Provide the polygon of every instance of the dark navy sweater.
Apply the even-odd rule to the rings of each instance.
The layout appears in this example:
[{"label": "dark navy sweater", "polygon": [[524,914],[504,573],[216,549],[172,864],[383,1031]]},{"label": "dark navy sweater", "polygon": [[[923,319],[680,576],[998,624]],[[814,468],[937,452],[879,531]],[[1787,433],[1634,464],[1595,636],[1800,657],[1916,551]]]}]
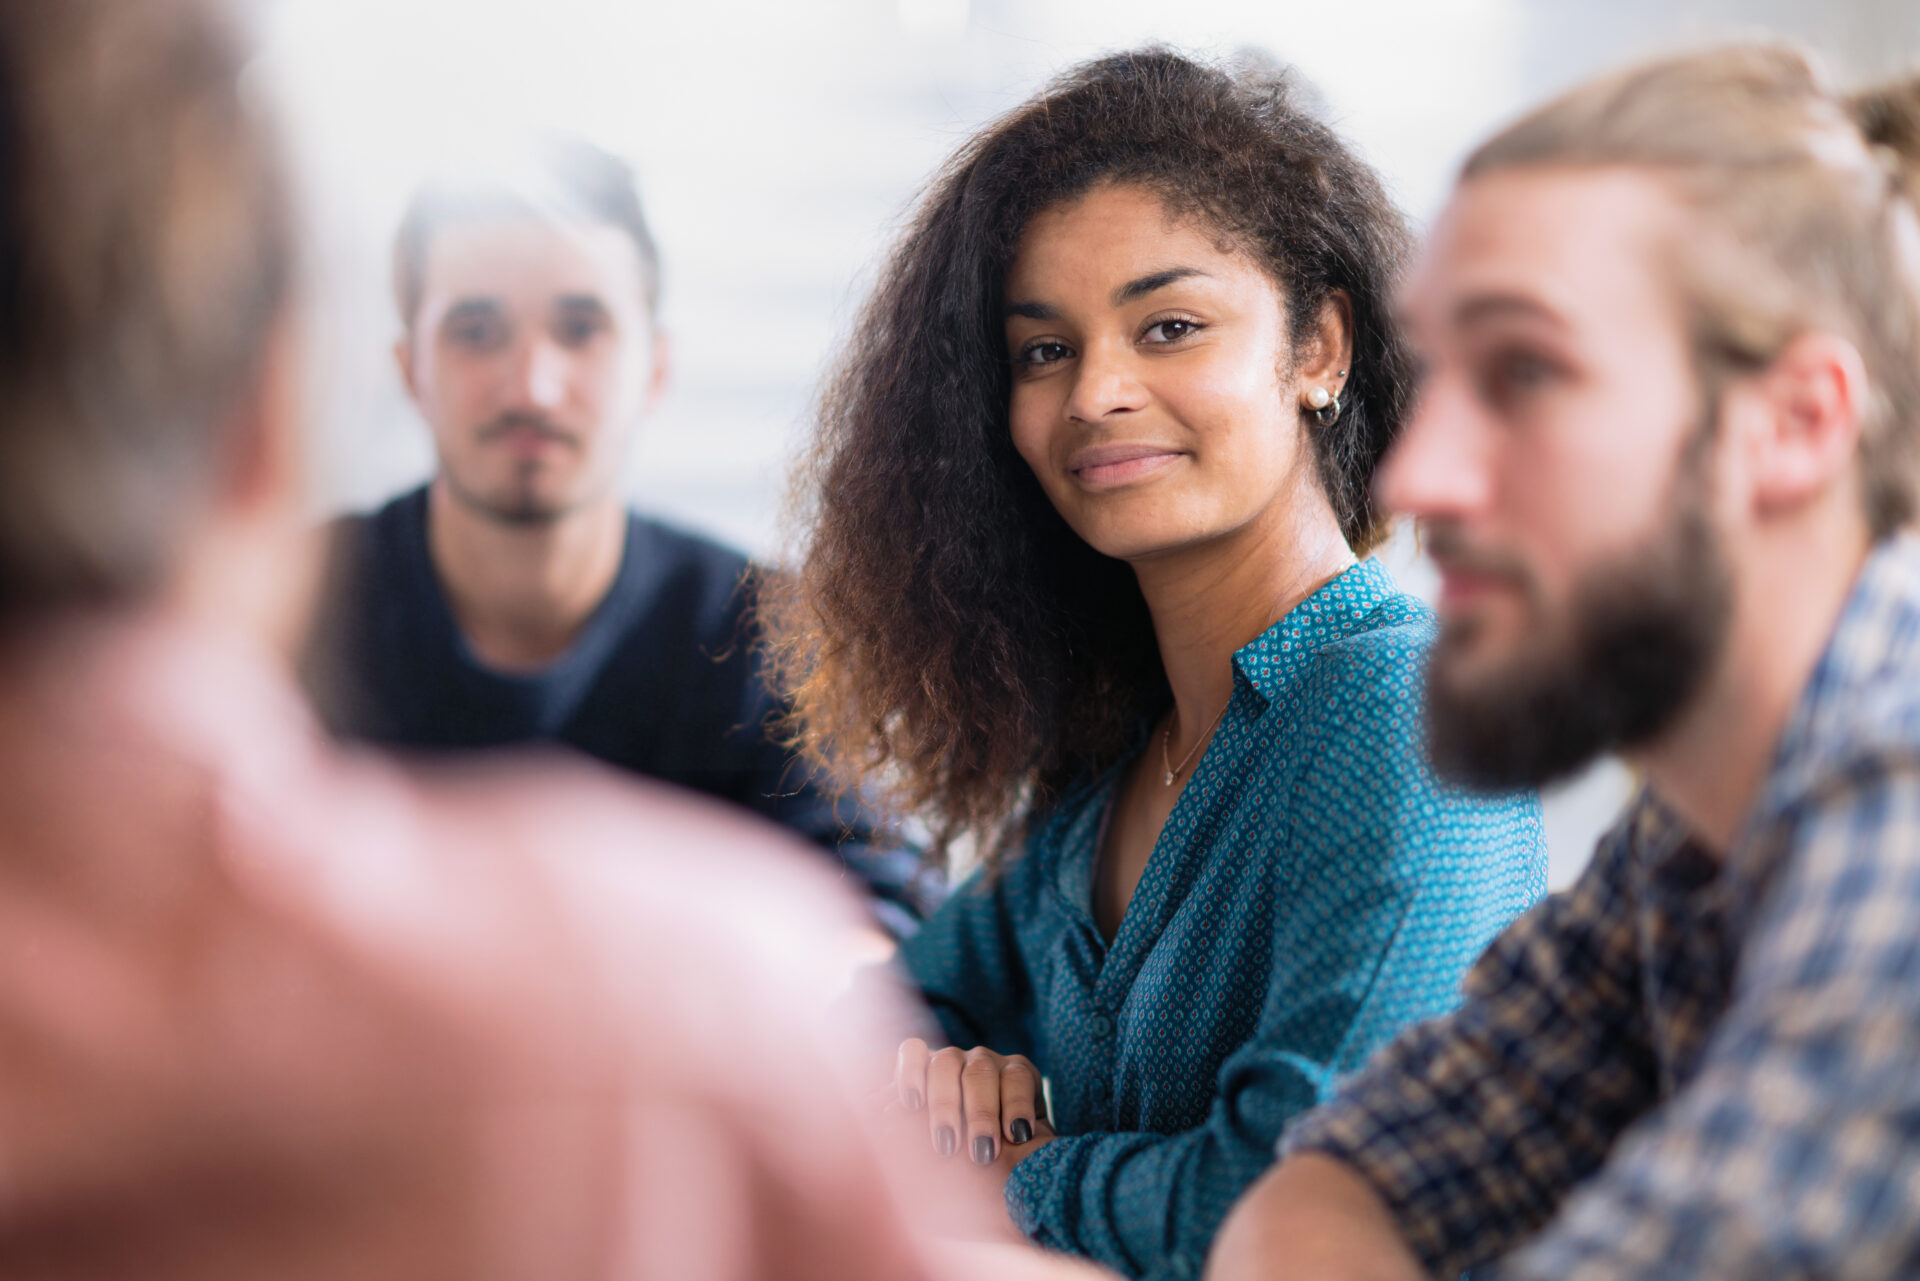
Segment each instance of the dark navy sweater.
[{"label": "dark navy sweater", "polygon": [[469,750],[552,741],[624,769],[696,790],[753,810],[832,850],[863,883],[879,917],[895,934],[909,932],[932,890],[913,852],[883,838],[873,813],[825,794],[805,765],[770,739],[768,727],[776,708],[750,640],[746,558],[726,547],[635,514],[629,516],[625,549],[615,581],[565,654],[535,673],[503,673],[477,660],[457,626],[430,557],[427,536],[427,489],[402,494],[373,514],[343,517],[333,525],[326,593],[303,673],[326,724],[342,737],[410,749]]}]

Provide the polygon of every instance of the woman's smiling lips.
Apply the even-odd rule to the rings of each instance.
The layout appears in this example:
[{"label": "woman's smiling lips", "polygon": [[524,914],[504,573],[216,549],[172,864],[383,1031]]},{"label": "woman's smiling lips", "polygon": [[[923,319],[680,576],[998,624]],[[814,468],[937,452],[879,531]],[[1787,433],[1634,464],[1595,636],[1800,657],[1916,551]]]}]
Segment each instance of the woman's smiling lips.
[{"label": "woman's smiling lips", "polygon": [[1106,490],[1119,488],[1156,475],[1176,464],[1185,452],[1165,446],[1141,443],[1114,443],[1084,448],[1071,455],[1067,463],[1067,471],[1083,489]]}]

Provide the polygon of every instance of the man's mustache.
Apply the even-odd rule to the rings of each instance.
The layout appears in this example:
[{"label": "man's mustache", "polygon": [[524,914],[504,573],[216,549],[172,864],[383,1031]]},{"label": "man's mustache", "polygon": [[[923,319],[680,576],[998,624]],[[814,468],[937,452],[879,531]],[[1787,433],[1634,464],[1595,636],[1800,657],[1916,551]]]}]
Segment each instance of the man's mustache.
[{"label": "man's mustache", "polygon": [[1521,589],[1532,591],[1533,575],[1525,563],[1516,555],[1474,545],[1455,523],[1437,520],[1422,523],[1421,545],[1431,560],[1443,570],[1509,581]]},{"label": "man's mustache", "polygon": [[478,439],[483,442],[490,442],[516,432],[527,432],[577,448],[580,442],[576,434],[565,430],[541,416],[518,413],[503,415],[489,423],[479,431]]}]

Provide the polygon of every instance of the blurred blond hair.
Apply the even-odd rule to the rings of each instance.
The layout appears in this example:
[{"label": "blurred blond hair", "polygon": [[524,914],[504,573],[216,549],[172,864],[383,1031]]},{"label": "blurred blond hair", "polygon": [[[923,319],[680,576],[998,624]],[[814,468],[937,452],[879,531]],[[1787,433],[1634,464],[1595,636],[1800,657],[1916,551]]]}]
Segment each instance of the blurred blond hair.
[{"label": "blurred blond hair", "polygon": [[1462,182],[1501,170],[1543,167],[1628,167],[1655,172],[1696,216],[1684,243],[1669,245],[1669,267],[1690,317],[1696,366],[1709,390],[1730,376],[1765,368],[1794,337],[1813,330],[1835,332],[1855,344],[1871,384],[1861,423],[1860,472],[1866,515],[1876,538],[1911,522],[1920,508],[1920,227],[1912,197],[1920,167],[1920,86],[1913,81],[1849,99],[1831,90],[1805,54],[1789,46],[1748,44],[1640,64],[1576,88],[1523,117],[1477,149],[1463,167]]},{"label": "blurred blond hair", "polygon": [[0,0],[0,622],[72,605],[122,602],[157,588],[219,476],[231,426],[253,389],[295,275],[294,234],[276,148],[243,92],[244,47],[214,0]]}]

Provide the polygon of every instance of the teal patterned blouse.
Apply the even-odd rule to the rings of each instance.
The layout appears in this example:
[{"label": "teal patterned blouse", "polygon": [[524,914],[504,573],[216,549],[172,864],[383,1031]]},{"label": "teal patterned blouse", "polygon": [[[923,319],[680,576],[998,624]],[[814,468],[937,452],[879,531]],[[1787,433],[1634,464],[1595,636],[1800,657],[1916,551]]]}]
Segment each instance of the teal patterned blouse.
[{"label": "teal patterned blouse", "polygon": [[954,1044],[1029,1055],[1048,1079],[1059,1138],[1018,1165],[1006,1188],[1012,1218],[1039,1244],[1083,1255],[1134,1277],[1197,1277],[1213,1234],[1238,1195],[1272,1162],[1279,1132],[1403,1026],[1451,1009],[1463,974],[1488,941],[1544,891],[1545,846],[1534,796],[1477,796],[1439,784],[1424,762],[1421,693],[1432,615],[1371,560],[1342,573],[1234,655],[1235,689],[1226,713],[1159,838],[1110,948],[1091,914],[1097,845],[1124,763],[1069,794],[1037,823],[1029,847],[997,876],[977,876],[958,889],[902,949],[902,959]]}]

